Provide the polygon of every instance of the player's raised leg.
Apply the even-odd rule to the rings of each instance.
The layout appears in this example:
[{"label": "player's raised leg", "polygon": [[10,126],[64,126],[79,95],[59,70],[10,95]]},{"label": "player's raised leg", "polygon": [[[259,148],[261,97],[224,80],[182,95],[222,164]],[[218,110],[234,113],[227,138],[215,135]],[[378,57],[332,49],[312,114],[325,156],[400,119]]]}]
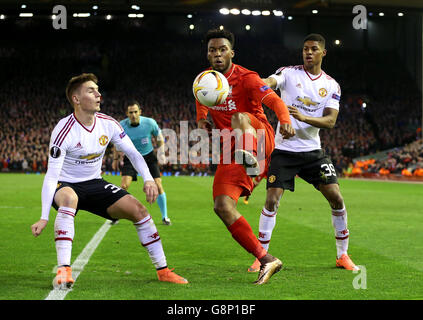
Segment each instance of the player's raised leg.
[{"label": "player's raised leg", "polygon": [[279,271],[282,266],[282,262],[268,253],[262,246],[254,234],[250,225],[247,221],[236,209],[236,201],[228,195],[220,195],[215,198],[214,209],[216,213],[226,226],[234,239],[248,252],[254,255],[260,262],[262,266],[258,279],[255,283],[258,284],[263,284],[267,282],[273,274]]},{"label": "player's raised leg", "polygon": [[126,219],[133,222],[137,232],[141,244],[146,248],[151,260],[157,271],[157,274],[160,281],[164,281],[182,284],[188,283],[187,280],[168,269],[166,259],[159,234],[152,218],[145,207],[134,197],[128,194],[117,201],[107,209],[108,214],[115,219]]},{"label": "player's raised leg", "polygon": [[335,230],[336,247],[337,251],[336,266],[342,268],[349,270],[360,270],[352,261],[347,253],[348,249],[349,241],[349,231],[347,225],[347,213],[344,202],[343,198],[340,192],[339,185],[337,184],[333,184],[323,185],[323,184],[319,186],[319,189],[328,201],[332,210],[331,209],[332,217],[332,223]]},{"label": "player's raised leg", "polygon": [[238,138],[242,144],[242,148],[236,148],[234,152],[234,156],[236,160],[241,159],[243,165],[246,169],[247,174],[251,176],[257,176],[260,172],[259,163],[257,159],[257,137],[255,128],[251,125],[251,121],[249,116],[245,113],[237,112],[232,115],[231,120],[231,125],[232,129],[237,129],[242,131],[242,135]]}]

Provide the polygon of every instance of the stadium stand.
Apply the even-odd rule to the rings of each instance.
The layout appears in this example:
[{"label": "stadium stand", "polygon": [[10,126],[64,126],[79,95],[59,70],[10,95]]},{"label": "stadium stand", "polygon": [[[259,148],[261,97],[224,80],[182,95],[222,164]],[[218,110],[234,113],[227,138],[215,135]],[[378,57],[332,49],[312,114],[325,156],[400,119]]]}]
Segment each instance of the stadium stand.
[{"label": "stadium stand", "polygon": [[[0,140],[0,159],[2,172],[46,172],[49,139],[52,129],[59,119],[72,111],[65,97],[64,89],[69,78],[82,72],[93,72],[99,77],[100,91],[103,95],[102,111],[120,120],[124,118],[125,103],[135,97],[142,103],[143,115],[155,118],[160,127],[172,129],[179,135],[180,121],[187,121],[190,130],[196,128],[194,99],[191,90],[191,84],[197,73],[207,67],[204,47],[198,38],[186,36],[174,41],[170,38],[159,38],[144,33],[142,42],[128,38],[110,41],[89,39],[82,39],[75,44],[67,40],[20,44],[5,41],[0,46]],[[338,48],[324,59],[323,70],[337,80],[342,89],[341,109],[336,126],[333,130],[321,130],[322,146],[332,158],[338,173],[348,176],[358,176],[358,167],[363,175],[371,173],[397,175],[407,169],[412,176],[422,175],[423,167],[421,141],[421,95],[413,81],[402,68],[395,63],[395,56],[374,52],[352,52]],[[240,38],[236,46],[240,53],[234,61],[257,72],[265,78],[281,66],[301,64],[301,57],[298,50],[287,49],[281,45],[265,41],[252,49],[248,39]],[[165,174],[213,174],[214,166],[169,164],[162,167]],[[359,159],[384,150],[393,150],[384,158],[375,158],[375,162],[360,166]],[[106,155],[103,166],[104,171],[111,171],[112,155]],[[270,122],[276,127],[276,116],[265,107]],[[368,62],[366,68],[359,67],[363,61]],[[384,65],[393,66],[389,71]],[[146,42],[149,49],[145,49]]]}]

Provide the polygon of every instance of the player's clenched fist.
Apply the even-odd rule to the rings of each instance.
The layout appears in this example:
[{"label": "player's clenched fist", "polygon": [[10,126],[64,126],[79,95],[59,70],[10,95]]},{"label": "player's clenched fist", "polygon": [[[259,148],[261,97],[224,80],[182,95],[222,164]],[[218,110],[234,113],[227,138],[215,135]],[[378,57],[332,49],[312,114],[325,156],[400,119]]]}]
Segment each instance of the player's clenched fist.
[{"label": "player's clenched fist", "polygon": [[151,203],[155,202],[158,196],[158,189],[156,183],[153,181],[146,181],[144,185],[144,186],[143,190],[146,195],[146,201],[151,204]]},{"label": "player's clenched fist", "polygon": [[41,234],[41,233],[46,226],[48,222],[48,220],[40,219],[40,220],[31,226],[31,230],[34,236],[36,237]]}]

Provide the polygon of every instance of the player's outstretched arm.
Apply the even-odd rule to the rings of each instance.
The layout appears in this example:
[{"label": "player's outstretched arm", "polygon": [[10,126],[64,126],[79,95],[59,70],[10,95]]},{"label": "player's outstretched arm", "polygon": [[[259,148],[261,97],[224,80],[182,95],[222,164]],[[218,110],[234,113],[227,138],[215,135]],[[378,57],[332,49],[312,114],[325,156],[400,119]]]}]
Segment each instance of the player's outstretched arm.
[{"label": "player's outstretched arm", "polygon": [[48,168],[44,179],[41,194],[41,199],[42,205],[41,216],[40,220],[31,226],[32,234],[36,237],[40,235],[48,223],[50,211],[60,174],[66,153],[65,148],[60,148],[56,146],[52,146],[50,152],[48,164]]},{"label": "player's outstretched arm", "polygon": [[296,107],[292,106],[288,106],[289,111],[291,116],[298,120],[309,124],[315,127],[320,128],[326,128],[330,129],[334,127],[336,123],[337,118],[339,111],[333,108],[325,108],[323,112],[323,117],[313,117],[307,116],[301,113]]},{"label": "player's outstretched arm", "polygon": [[157,135],[156,139],[157,143],[157,158],[160,165],[165,164],[167,163],[166,159],[165,150],[165,145],[164,138],[161,132]]},{"label": "player's outstretched arm", "polygon": [[269,78],[262,79],[266,84],[267,85],[274,90],[275,90],[277,86],[277,82],[275,78],[271,77],[267,77]]}]

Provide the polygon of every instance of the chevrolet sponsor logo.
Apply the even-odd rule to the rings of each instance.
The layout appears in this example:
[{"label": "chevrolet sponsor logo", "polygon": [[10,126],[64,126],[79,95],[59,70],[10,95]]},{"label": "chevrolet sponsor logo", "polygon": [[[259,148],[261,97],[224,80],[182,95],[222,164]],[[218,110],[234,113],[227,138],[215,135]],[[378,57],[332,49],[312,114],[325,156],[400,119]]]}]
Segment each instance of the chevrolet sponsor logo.
[{"label": "chevrolet sponsor logo", "polygon": [[103,154],[102,153],[96,154],[96,153],[94,154],[90,154],[85,156],[81,156],[78,158],[82,159],[91,160],[99,157]]},{"label": "chevrolet sponsor logo", "polygon": [[312,105],[314,106],[319,105],[317,104],[319,103],[315,102],[308,97],[300,98],[302,97],[297,97],[297,100],[301,102],[305,105],[308,106]]}]

